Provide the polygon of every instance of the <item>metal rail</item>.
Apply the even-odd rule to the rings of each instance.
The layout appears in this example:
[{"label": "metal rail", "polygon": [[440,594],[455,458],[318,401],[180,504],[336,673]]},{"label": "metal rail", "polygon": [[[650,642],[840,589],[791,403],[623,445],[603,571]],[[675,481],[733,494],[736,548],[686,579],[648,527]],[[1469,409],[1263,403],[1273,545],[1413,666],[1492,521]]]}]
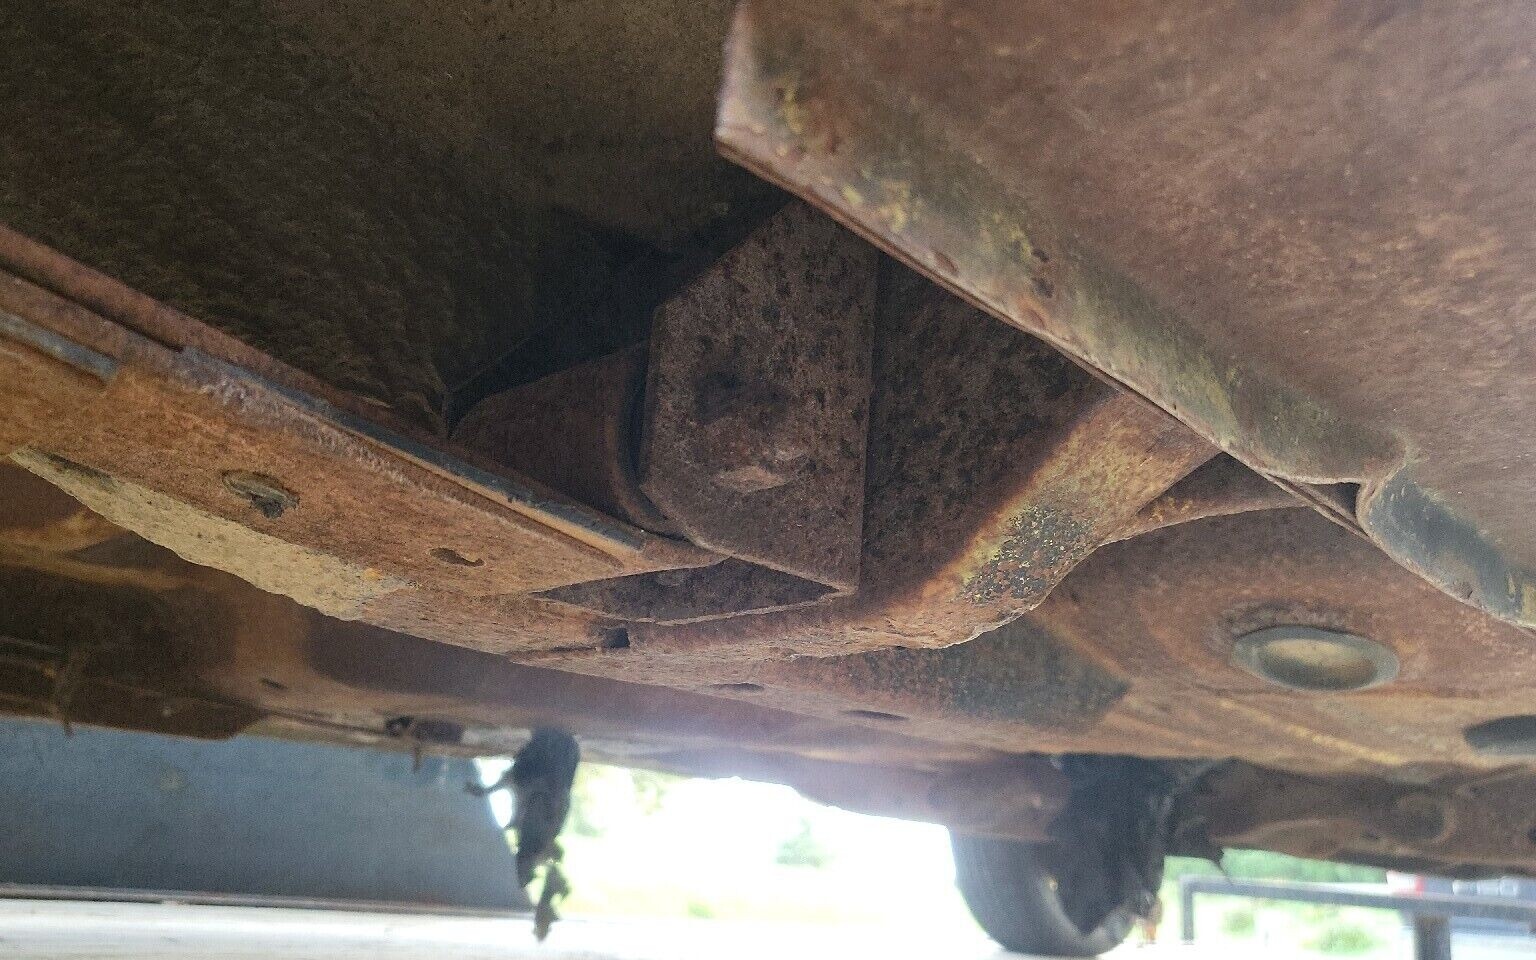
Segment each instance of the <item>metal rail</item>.
[{"label": "metal rail", "polygon": [[1510,921],[1529,924],[1536,928],[1536,903],[1512,899],[1438,894],[1397,894],[1344,885],[1266,881],[1237,881],[1211,877],[1185,876],[1180,879],[1181,932],[1184,943],[1192,943],[1195,935],[1194,897],[1196,893],[1393,910],[1409,914],[1414,925],[1414,960],[1451,960],[1450,920],[1454,918],[1472,918]]},{"label": "metal rail", "polygon": [[507,909],[461,907],[416,901],[375,900],[251,894],[232,894],[177,890],[150,890],[34,884],[0,883],[0,900],[41,900],[80,903],[189,904],[203,906],[261,908],[365,913],[387,915],[417,915],[491,919],[528,916],[529,909],[519,906]]}]

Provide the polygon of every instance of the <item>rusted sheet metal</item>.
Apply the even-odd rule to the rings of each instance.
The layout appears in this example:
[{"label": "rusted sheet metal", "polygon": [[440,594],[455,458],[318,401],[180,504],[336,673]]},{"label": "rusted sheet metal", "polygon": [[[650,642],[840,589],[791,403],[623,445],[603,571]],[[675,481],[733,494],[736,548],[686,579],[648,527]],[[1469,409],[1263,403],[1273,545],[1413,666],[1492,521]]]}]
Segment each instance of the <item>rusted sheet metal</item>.
[{"label": "rusted sheet metal", "polygon": [[1531,180],[1536,176],[1536,75],[1526,69],[1536,31],[1524,5],[1506,0],[1432,6],[1388,2],[1350,8],[1315,0],[1276,5],[945,0],[924,4],[862,0],[747,0],[737,12],[716,135],[725,154],[798,193],[997,316],[1030,330],[1151,399],[1257,470],[1295,482],[1362,484],[1359,523],[1394,558],[1457,597],[1509,621],[1536,626],[1536,530],[1527,507],[1536,494],[1536,395],[1528,387],[1535,359]]},{"label": "rusted sheet metal", "polygon": [[[166,545],[193,561],[227,570],[328,613],[456,642],[559,646],[582,641],[587,625],[506,598],[570,583],[713,562],[715,555],[617,522],[516,476],[353,413],[321,396],[287,386],[303,378],[259,374],[204,351],[221,344],[191,321],[160,310],[137,316],[141,327],[186,345],[174,350],[16,276],[0,275],[0,364],[5,416],[0,419],[0,446],[14,461],[64,489],[107,519]],[[108,281],[12,235],[0,235],[0,253],[56,283],[80,282],[82,298],[137,312],[143,301]]]},{"label": "rusted sheet metal", "polygon": [[681,534],[732,559],[696,570],[626,575],[542,592],[542,599],[625,622],[686,623],[803,606],[858,585],[876,253],[803,204],[793,204],[773,216],[657,311],[652,341],[491,397],[477,406],[455,430],[455,440],[655,533]]},{"label": "rusted sheet metal", "polygon": [[[872,730],[694,693],[620,683],[517,666],[498,656],[325,617],[284,597],[264,593],[234,576],[193,564],[97,518],[91,544],[83,549],[78,536],[38,537],[36,523],[26,528],[29,542],[0,544],[0,711],[201,736],[228,736],[262,715],[287,729],[365,743],[420,739],[430,748],[480,754],[515,748],[521,730],[549,723],[580,732],[591,750],[611,760],[655,765],[658,754],[704,755],[728,741],[737,750],[776,755],[792,769],[800,756],[815,756],[819,763],[918,770],[929,783],[949,780],[963,771],[966,783],[994,768],[1017,769],[1017,761],[971,745],[924,743],[893,731]],[[13,466],[0,465],[0,503],[26,502],[55,529],[91,515],[67,496]],[[1031,778],[1049,787],[1050,773]]]},{"label": "rusted sheet metal", "polygon": [[[488,398],[472,409],[454,431],[455,441],[521,471],[539,481],[653,532],[676,534],[676,528],[640,488],[637,473],[647,366],[646,347],[637,346]],[[833,587],[739,559],[729,558],[707,567],[631,575],[558,588],[540,593],[540,598],[622,621],[682,623],[799,607],[833,594]]]},{"label": "rusted sheet metal", "polygon": [[[1212,750],[1216,730],[1222,740],[1246,737],[1265,744],[1266,764],[1300,770],[1399,766],[1416,762],[1485,765],[1460,739],[1467,723],[1511,713],[1536,685],[1527,632],[1461,605],[1392,563],[1366,541],[1308,511],[1280,510],[1206,520],[1160,531],[1105,548],[1077,570],[1068,591],[1048,600],[1031,616],[1062,642],[1136,680],[1128,696],[1105,721],[1104,732],[1121,727],[1115,713],[1123,711],[1127,730],[1141,728],[1144,742],[1160,741],[1192,750]],[[1279,689],[1247,673],[1233,658],[1236,639],[1254,631],[1286,624],[1351,633],[1390,648],[1402,666],[1393,683],[1352,694],[1300,694]]]},{"label": "rusted sheet metal", "polygon": [[[46,717],[68,727],[76,723],[159,730],[186,736],[227,737],[255,721],[260,712],[251,705],[212,695],[197,683],[193,667],[202,655],[180,635],[216,629],[221,607],[216,597],[182,589],[197,579],[181,575],[174,563],[163,569],[140,552],[115,553],[101,545],[123,535],[96,519],[97,541],[86,548],[96,559],[83,559],[73,538],[29,538],[29,543],[0,546],[0,680],[0,711]],[[71,501],[61,493],[32,488],[26,474],[9,467],[0,470],[0,489],[59,516]]]},{"label": "rusted sheet metal", "polygon": [[[39,537],[0,551],[0,670],[7,711],[204,736],[227,736],[263,715],[262,729],[472,754],[513,749],[521,729],[551,722],[580,732],[594,756],[703,775],[747,775],[785,782],[841,806],[1030,839],[1061,809],[1060,772],[1037,757],[1004,756],[1019,750],[1129,752],[1175,756],[1240,754],[1257,763],[1308,770],[1307,777],[1239,764],[1205,783],[1181,822],[1235,845],[1274,847],[1305,855],[1392,856],[1502,865],[1520,859],[1530,772],[1497,767],[1469,773],[1467,758],[1445,748],[1471,719],[1520,709],[1531,679],[1517,668],[1499,688],[1454,662],[1466,652],[1424,646],[1426,638],[1447,633],[1468,637],[1482,662],[1498,632],[1521,635],[1455,603],[1397,568],[1368,545],[1305,511],[1289,510],[1196,523],[1102,549],[1035,611],[996,634],[954,648],[796,661],[736,674],[711,696],[516,666],[499,657],[331,619],[102,525],[84,550],[75,536]],[[1343,627],[1392,638],[1412,668],[1412,696],[1320,697],[1229,689],[1238,676],[1210,636],[1245,630],[1254,619],[1212,630],[1209,612],[1254,603],[1269,616],[1298,616],[1271,603],[1273,595],[1292,595],[1301,570],[1329,584],[1301,598],[1314,612],[1353,594],[1365,599]],[[1153,635],[1210,645],[1209,660],[1144,649],[1148,597],[1189,610],[1188,623]],[[9,467],[0,471],[4,502],[26,499],[57,528],[77,511],[64,496]],[[1262,571],[1257,581],[1198,582],[1181,589],[1190,570],[1176,569],[1172,586],[1152,573],[1152,556],[1205,564],[1215,557]],[[1086,608],[1100,619],[1076,627],[1064,610]],[[1117,588],[1128,593],[1123,610],[1102,599]],[[1042,635],[1041,619],[1056,623],[1060,638]],[[1433,686],[1443,673],[1467,690]],[[1404,632],[1417,619],[1424,619],[1422,638]],[[1233,524],[1226,540],[1211,533]],[[1119,675],[1138,679],[1124,691]]]},{"label": "rusted sheet metal", "polygon": [[[584,751],[603,760],[705,776],[746,776],[789,784],[823,801],[866,812],[943,823],[980,832],[1036,837],[1061,808],[1066,795],[1066,779],[1044,758],[1009,756],[970,744],[919,739],[902,730],[850,725],[844,718],[821,719],[744,701],[538,669],[398,636],[370,636],[368,629],[311,616],[306,628],[260,650],[261,664],[246,658],[243,675],[226,677],[261,699],[312,712],[322,703],[335,719],[377,716],[380,709],[452,718],[467,727],[465,745],[479,744],[478,750],[504,749],[504,731],[554,723],[582,734]],[[249,679],[254,670],[283,682],[280,694]]]},{"label": "rusted sheet metal", "polygon": [[[0,664],[25,666],[36,696],[29,704],[7,699],[0,708],[52,715],[52,685],[45,668],[67,661],[71,650],[84,650],[81,675],[92,685],[65,716],[83,722],[117,709],[111,723],[214,737],[234,732],[221,724],[194,727],[198,706],[239,707],[248,721],[258,711],[297,728],[360,742],[381,742],[395,729],[459,731],[456,741],[434,741],[434,747],[481,754],[515,747],[521,730],[550,723],[579,732],[590,746],[608,758],[644,764],[654,753],[707,752],[725,742],[743,750],[924,771],[973,770],[1012,762],[993,751],[962,744],[942,744],[690,692],[643,686],[519,666],[500,656],[329,618],[221,572],[195,565],[122,530],[83,553],[62,542],[51,555],[39,548],[0,550],[0,636]],[[31,502],[55,516],[66,513],[71,500],[51,487],[37,488]],[[7,501],[31,488],[29,475],[0,466],[0,491]],[[82,700],[111,700],[114,689],[132,693],[153,707],[138,714]]]},{"label": "rusted sheet metal", "polygon": [[961,832],[1039,841],[1047,838],[1053,821],[1066,805],[1070,789],[1069,779],[1043,756],[1010,757],[990,764],[937,770],[903,770],[721,748],[710,751],[661,753],[652,760],[666,768],[686,770],[698,776],[735,776],[789,785],[813,800],[866,814],[942,824]]},{"label": "rusted sheet metal", "polygon": [[[1271,767],[1297,771],[1403,771],[1416,768],[1488,768],[1502,761],[1479,755],[1462,737],[1466,726],[1528,711],[1536,676],[1526,632],[1466,607],[1400,568],[1371,544],[1307,510],[1285,509],[1197,521],[1101,548],[1035,609],[999,632],[944,651],[892,651],[780,664],[721,665],[714,679],[755,684],[748,696],[772,705],[833,716],[852,706],[884,713],[886,728],[996,747],[1024,743],[1044,752],[1080,751],[1178,757],[1239,756]],[[1255,630],[1290,624],[1347,632],[1389,647],[1402,664],[1394,682],[1358,693],[1299,693],[1267,685],[1234,662],[1234,642]]]},{"label": "rusted sheet metal", "polygon": [[1042,600],[1074,566],[1133,519],[1146,505],[1215,453],[1209,445],[1151,406],[1098,381],[1037,340],[1009,329],[909,274],[894,274],[883,280],[877,318],[861,587],[856,596],[826,600],[811,608],[676,628],[636,624],[625,656],[559,658],[570,667],[654,682],[690,683],[702,670],[795,654],[829,655],[892,647],[948,647],[1010,621]]},{"label": "rusted sheet metal", "polygon": [[[963,644],[937,650],[892,650],[835,658],[802,658],[781,663],[760,664],[739,673],[749,681],[824,715],[848,716],[917,735],[943,738],[972,735],[974,728],[1010,729],[1020,743],[1022,729],[1044,730],[1063,737],[1089,732],[1125,695],[1131,685],[1126,678],[1085,653],[1056,639],[1027,616]],[[993,739],[982,733],[983,743]]]},{"label": "rusted sheet metal", "polygon": [[1304,857],[1367,863],[1415,862],[1438,865],[1438,872],[1449,872],[1446,867],[1503,868],[1528,861],[1533,843],[1528,799],[1536,781],[1530,769],[1510,768],[1494,771],[1439,771],[1416,782],[1385,783],[1375,778],[1343,776],[1324,777],[1289,774],[1236,763],[1213,773],[1186,802],[1185,819],[1200,826],[1214,840],[1226,846],[1278,850]]},{"label": "rusted sheet metal", "polygon": [[796,202],[777,213],[654,314],[640,471],[642,490],[691,540],[713,550],[850,592],[859,582],[876,252],[820,214]]},{"label": "rusted sheet metal", "polygon": [[639,575],[565,587],[539,593],[540,598],[631,622],[677,624],[728,618],[750,613],[764,613],[810,605],[832,594],[832,587],[744,561],[731,558],[707,567]]},{"label": "rusted sheet metal", "polygon": [[579,501],[605,511],[643,529],[663,534],[676,534],[676,529],[640,490],[636,468],[639,458],[639,426],[647,365],[646,349],[639,345],[492,396],[477,404],[453,429],[453,442],[485,455]]},{"label": "rusted sheet metal", "polygon": [[[1363,539],[1307,509],[1278,509],[1202,519],[1102,547],[1077,567],[1040,605],[1001,629],[945,650],[907,649],[787,660],[757,655],[768,642],[747,632],[740,647],[648,648],[653,635],[637,629],[635,649],[597,661],[563,666],[695,687],[704,692],[948,744],[1058,752],[1120,753],[1173,758],[1235,756],[1276,769],[1417,778],[1441,769],[1487,769],[1507,761],[1477,753],[1462,736],[1466,727],[1529,711],[1536,675],[1526,632],[1460,604],[1404,570]],[[1402,664],[1394,682],[1358,693],[1307,694],[1270,686],[1247,672],[1233,659],[1236,639],[1257,630],[1288,624],[1348,632],[1389,647]],[[796,635],[785,633],[775,649],[790,649]]]},{"label": "rusted sheet metal", "polygon": [[0,461],[0,551],[17,550],[61,554],[89,548],[119,534],[121,530],[85,508],[50,484],[4,461]]},{"label": "rusted sheet metal", "polygon": [[1198,468],[1144,508],[1136,517],[1116,534],[1115,540],[1126,540],[1156,530],[1206,518],[1269,510],[1303,508],[1307,502],[1244,466],[1229,456],[1219,455]]}]

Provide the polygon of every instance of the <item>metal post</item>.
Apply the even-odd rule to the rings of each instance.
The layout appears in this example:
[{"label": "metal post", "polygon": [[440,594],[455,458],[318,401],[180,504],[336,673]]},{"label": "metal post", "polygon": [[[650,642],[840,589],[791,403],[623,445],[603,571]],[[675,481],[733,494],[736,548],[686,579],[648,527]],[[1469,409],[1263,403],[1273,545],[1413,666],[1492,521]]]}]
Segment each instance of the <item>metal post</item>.
[{"label": "metal post", "polygon": [[1415,960],[1452,960],[1450,920],[1447,916],[1431,914],[1415,914],[1413,919]]},{"label": "metal post", "polygon": [[1195,939],[1194,886],[1188,882],[1189,877],[1181,877],[1179,886],[1180,920],[1182,941],[1186,944],[1192,944]]},{"label": "metal post", "polygon": [[1280,900],[1399,911],[1412,915],[1416,959],[1421,960],[1450,960],[1452,955],[1451,918],[1460,917],[1512,922],[1536,928],[1536,903],[1510,898],[1434,893],[1401,894],[1359,885],[1240,880],[1187,876],[1181,878],[1179,894],[1182,913],[1182,933],[1187,943],[1194,935],[1193,902],[1195,893],[1244,897],[1262,900]]}]

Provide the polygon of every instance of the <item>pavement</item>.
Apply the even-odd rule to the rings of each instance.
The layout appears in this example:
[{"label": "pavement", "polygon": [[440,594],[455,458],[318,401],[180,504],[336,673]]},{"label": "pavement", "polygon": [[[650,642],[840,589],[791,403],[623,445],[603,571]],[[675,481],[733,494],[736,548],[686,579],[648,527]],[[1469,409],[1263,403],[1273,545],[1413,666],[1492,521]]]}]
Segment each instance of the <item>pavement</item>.
[{"label": "pavement", "polygon": [[[957,960],[1003,960],[1016,956],[1001,952],[977,932],[973,937],[925,934],[921,928],[757,925],[718,921],[562,920],[544,945],[533,942],[528,919],[159,903],[127,903],[13,899],[0,901],[0,957],[33,960],[263,960],[553,960]],[[1536,940],[1457,936],[1456,960],[1531,960],[1536,957]],[[1228,960],[1232,944],[1186,945],[1170,943],[1149,947],[1129,944],[1111,955],[1116,960]],[[1244,960],[1298,960],[1293,952],[1270,951],[1257,942],[1242,949]],[[1407,938],[1387,955],[1409,959],[1412,948]]]}]

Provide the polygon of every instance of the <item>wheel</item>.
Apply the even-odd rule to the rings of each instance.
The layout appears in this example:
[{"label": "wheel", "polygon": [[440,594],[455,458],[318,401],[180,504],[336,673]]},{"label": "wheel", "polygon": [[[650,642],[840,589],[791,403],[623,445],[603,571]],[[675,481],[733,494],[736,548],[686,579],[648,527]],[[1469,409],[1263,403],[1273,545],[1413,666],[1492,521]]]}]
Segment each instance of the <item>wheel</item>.
[{"label": "wheel", "polygon": [[[972,913],[985,932],[1006,949],[1020,953],[1066,957],[1092,957],[1116,947],[1129,935],[1136,916],[1127,904],[1117,905],[1087,934],[1080,930],[1070,917],[1062,895],[1067,888],[1056,879],[1063,871],[1054,865],[1071,862],[1059,846],[952,834],[958,888]],[[1078,891],[1095,897],[1097,891]]]}]

